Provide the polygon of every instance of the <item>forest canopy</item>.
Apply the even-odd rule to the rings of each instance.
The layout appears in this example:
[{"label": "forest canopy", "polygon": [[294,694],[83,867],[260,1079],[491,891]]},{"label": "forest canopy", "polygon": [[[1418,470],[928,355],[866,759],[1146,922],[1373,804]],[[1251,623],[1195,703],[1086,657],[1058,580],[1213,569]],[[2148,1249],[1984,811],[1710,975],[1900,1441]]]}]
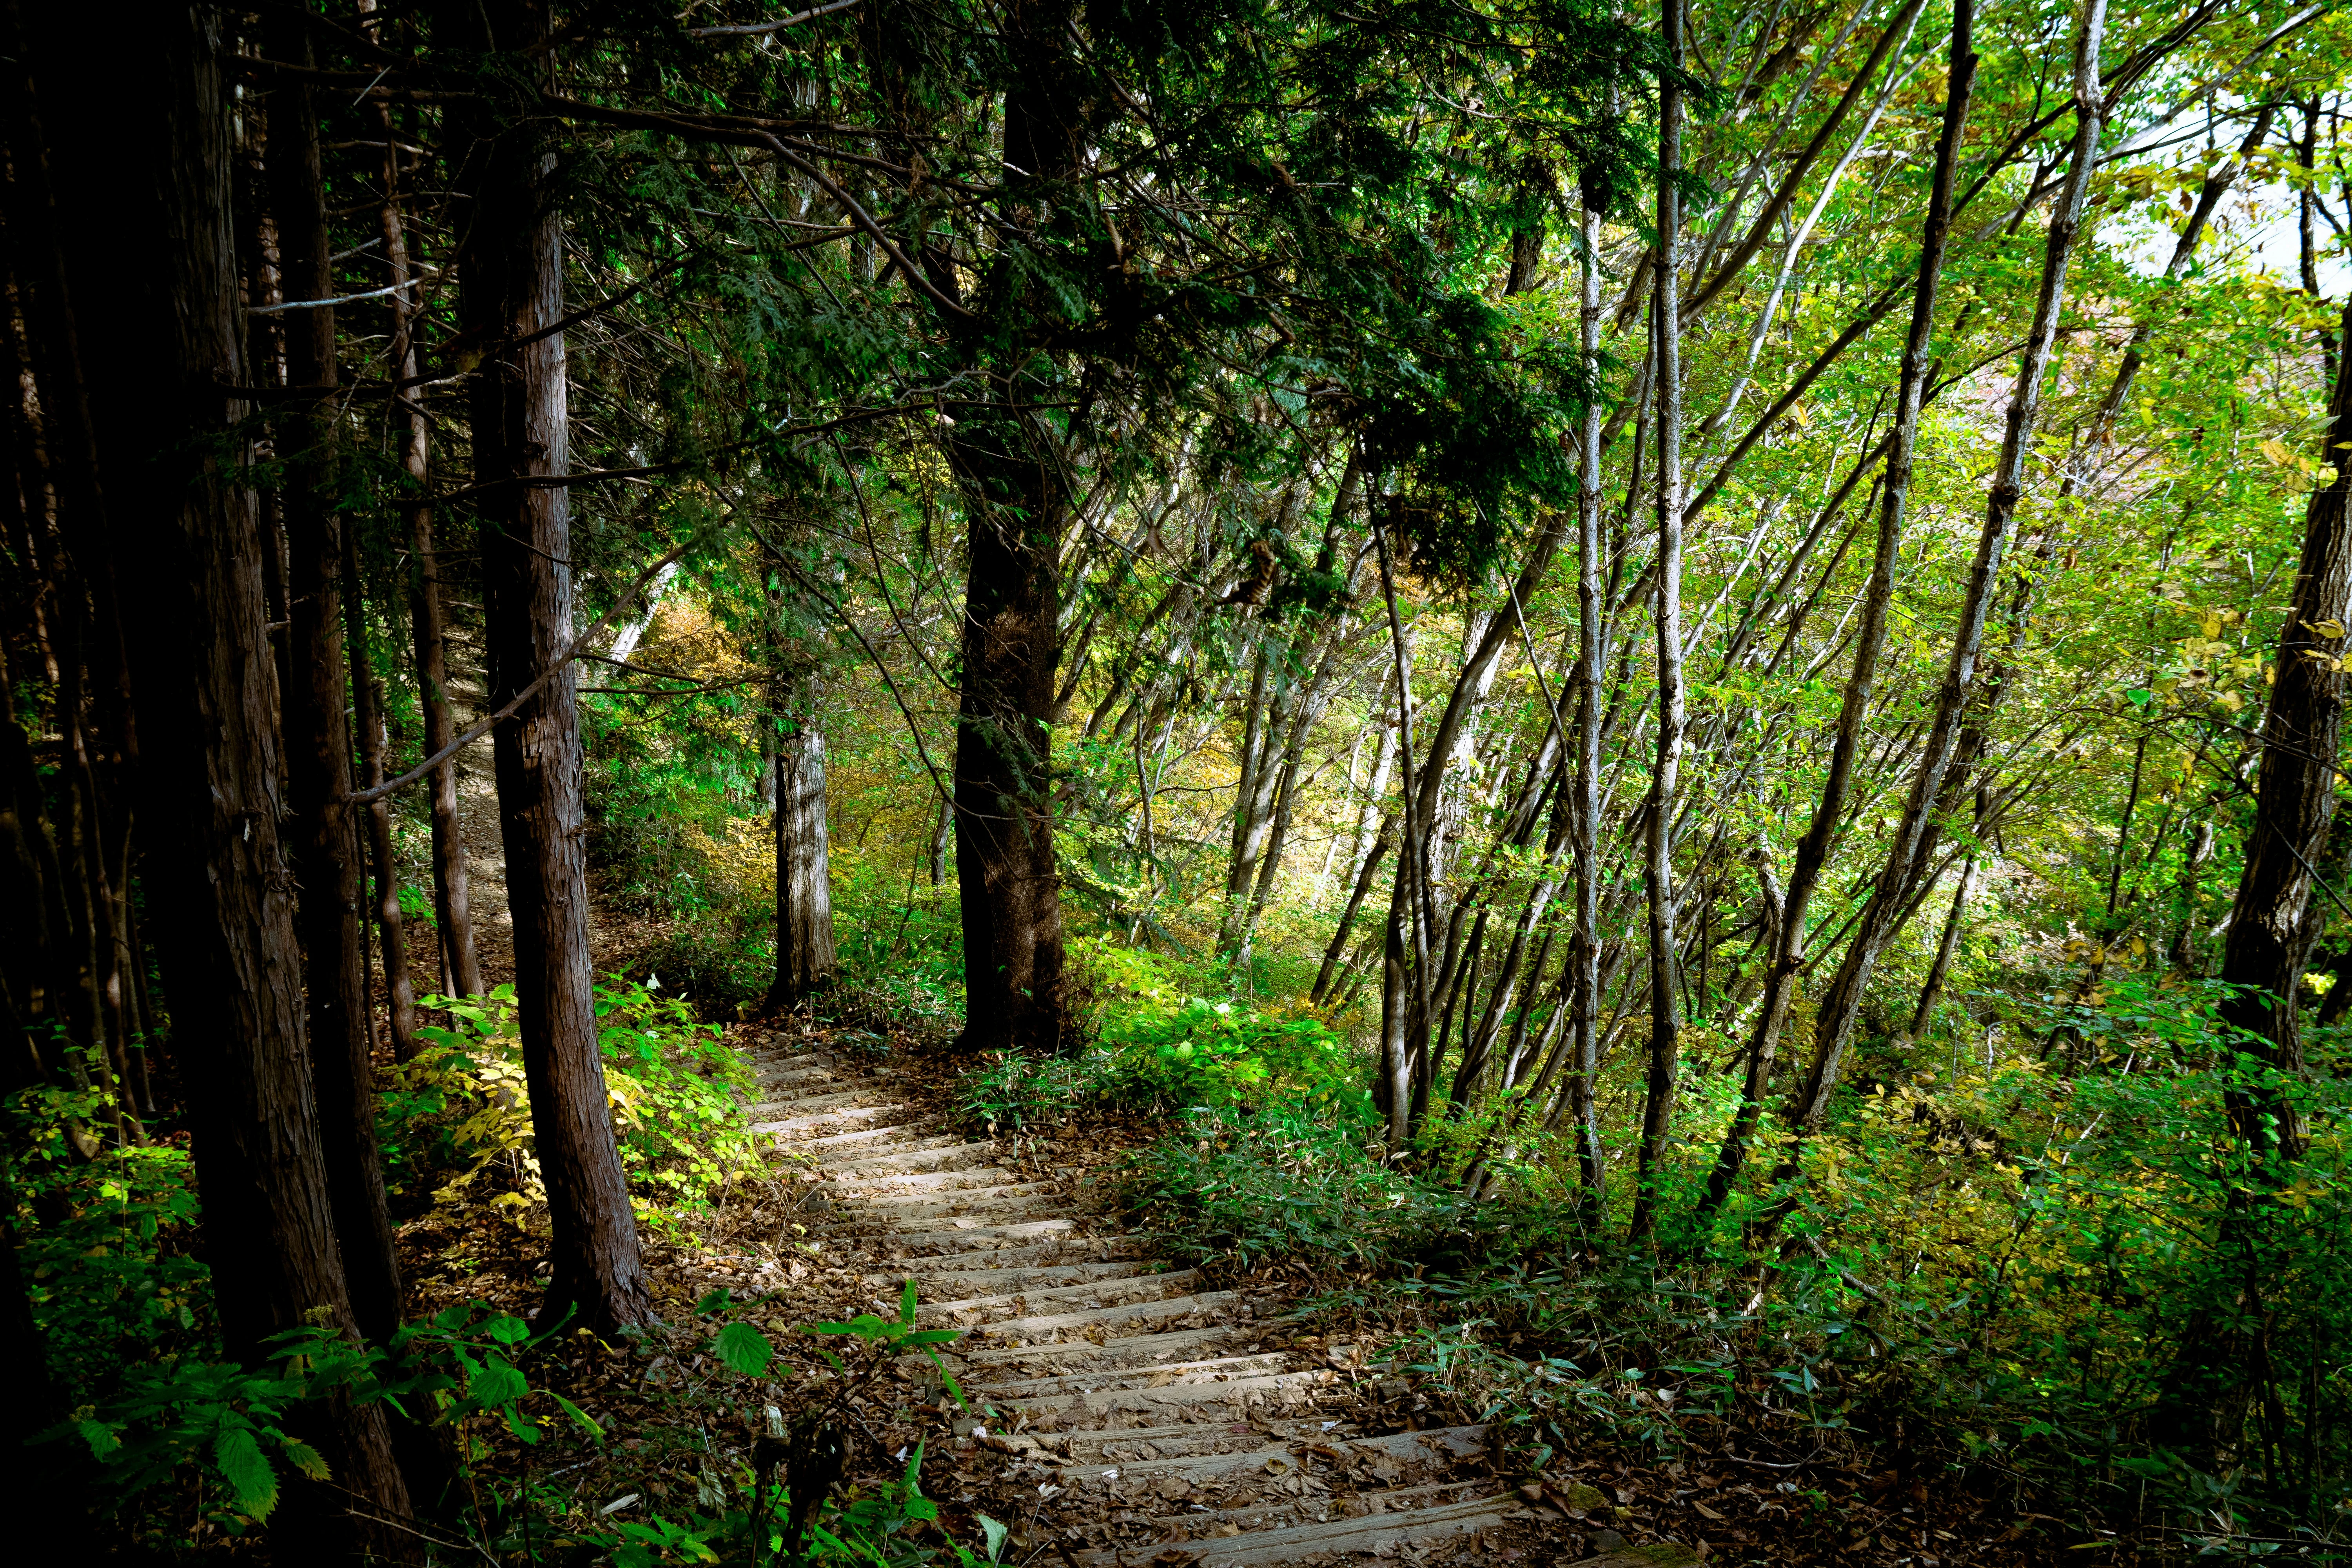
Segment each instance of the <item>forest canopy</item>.
[{"label": "forest canopy", "polygon": [[[2335,833],[2352,602],[2352,182],[2344,115],[2352,27],[2334,8],[1958,0],[836,0],[793,10],[752,0],[271,0],[117,16],[17,4],[0,11],[0,350],[7,377],[0,731],[0,1215],[13,1358],[1,1428],[59,1551],[303,1560],[1042,1562],[1127,1549],[1026,1477],[1021,1525],[919,1491],[923,1451],[987,1451],[914,1278],[816,1325],[946,1380],[885,1414],[878,1359],[779,1394],[762,1331],[678,1261],[755,1246],[791,1279],[868,1279],[794,1207],[740,1207],[866,1146],[794,1155],[766,1040],[832,1054],[939,1118],[900,1141],[1100,1152],[1122,1236],[1220,1289],[1286,1291],[1283,1319],[1423,1401],[1372,1436],[1473,1422],[1539,1542],[1686,1541],[1715,1508],[1636,1525],[1642,1487],[1689,1506],[1708,1464],[1804,1471],[1812,1551],[2002,1563],[2081,1545],[2131,1562],[2343,1550],[2352,1335],[2352,854]],[[704,1442],[695,1484],[616,1525],[531,1466],[646,1437],[590,1396],[611,1356]],[[1793,1562],[1755,1521],[1715,1527],[1709,1558]],[[1558,1466],[1619,1454],[1614,1508]]]}]

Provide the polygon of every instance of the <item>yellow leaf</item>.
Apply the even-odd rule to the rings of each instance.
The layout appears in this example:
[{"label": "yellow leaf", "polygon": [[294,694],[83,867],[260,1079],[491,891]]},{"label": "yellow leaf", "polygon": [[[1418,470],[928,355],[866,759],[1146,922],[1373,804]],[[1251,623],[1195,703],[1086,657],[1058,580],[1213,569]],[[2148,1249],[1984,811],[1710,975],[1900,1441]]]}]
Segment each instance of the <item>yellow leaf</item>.
[{"label": "yellow leaf", "polygon": [[2200,627],[2204,637],[2210,640],[2218,637],[2222,624],[2216,614],[2208,611],[2203,617]]},{"label": "yellow leaf", "polygon": [[2311,623],[2311,629],[2323,638],[2331,639],[2341,638],[2345,634],[2346,628],[2343,624],[2331,618]]},{"label": "yellow leaf", "polygon": [[2291,466],[2294,461],[2293,454],[2284,442],[2274,437],[2262,441],[2258,448],[2264,457],[2276,466]]}]

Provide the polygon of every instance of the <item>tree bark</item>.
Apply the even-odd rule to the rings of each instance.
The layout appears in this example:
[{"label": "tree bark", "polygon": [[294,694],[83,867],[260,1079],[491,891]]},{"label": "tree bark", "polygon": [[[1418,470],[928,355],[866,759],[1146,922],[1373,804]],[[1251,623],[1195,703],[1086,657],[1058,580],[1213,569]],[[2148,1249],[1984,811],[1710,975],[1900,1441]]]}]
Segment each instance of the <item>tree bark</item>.
[{"label": "tree bark", "polygon": [[1973,0],[1956,0],[1949,48],[1947,97],[1936,153],[1909,328],[1900,370],[1895,422],[1889,435],[1875,551],[1857,642],[1822,794],[1787,881],[1768,959],[1763,996],[1748,1046],[1742,1096],[1699,1206],[1702,1220],[1720,1207],[1738,1180],[1770,1089],[1777,1049],[1807,958],[1806,914],[1846,816],[1847,801],[1885,636],[1913,472],[1919,419],[1933,367],[1929,359],[1940,274],[1948,245],[1952,195],[1959,147],[1969,109],[1978,58],[1972,47]]},{"label": "tree bark", "polygon": [[[2296,581],[2278,642],[2276,675],[2263,728],[2252,817],[2220,974],[2229,988],[2219,1022],[2270,1074],[2231,1083],[2224,1099],[2232,1131],[2254,1162],[2251,1173],[2231,1180],[2212,1256],[2227,1262],[2211,1286],[2229,1299],[2201,1305],[2186,1326],[2149,1419],[2151,1439],[2204,1464],[2229,1440],[2246,1383],[2259,1364],[2269,1254],[2265,1212],[2305,1156],[2309,1137],[2296,1093],[2305,1069],[2298,1012],[2299,985],[2318,926],[2310,907],[2335,809],[2346,688],[2347,626],[2352,625],[2352,511],[2345,464],[2310,498]],[[2321,460],[2336,463],[2352,436],[2352,354],[2339,354]],[[2341,342],[2352,343],[2352,301],[2340,322]]]},{"label": "tree bark", "polygon": [[1816,1019],[1813,1065],[1790,1107],[1791,1121],[1802,1132],[1817,1127],[1839,1079],[1866,984],[1909,900],[1920,845],[1942,795],[1958,743],[1989,613],[2014,525],[2058,328],[2072,245],[2084,219],[2103,122],[2098,54],[2104,38],[2106,0],[2088,0],[2075,40],[2074,104],[2076,123],[2067,173],[2052,213],[2036,307],[2006,416],[2004,441],[1989,493],[1985,519],[1928,739],[1923,750],[1902,819],[1875,884]]},{"label": "tree bark", "polygon": [[[1636,1242],[1649,1237],[1654,1226],[1679,1073],[1680,1005],[1673,840],[1685,723],[1681,608],[1684,492],[1682,475],[1683,401],[1680,301],[1682,89],[1670,76],[1661,81],[1656,221],[1660,256],[1652,299],[1659,456],[1656,641],[1659,726],[1649,806],[1645,876],[1651,960],[1649,1052],[1631,1236]],[[1661,34],[1667,63],[1679,70],[1685,47],[1683,0],[1664,0]]]},{"label": "tree bark", "polygon": [[771,1007],[789,1007],[827,982],[835,969],[835,948],[830,899],[824,740],[804,691],[794,700],[778,705],[783,723],[792,732],[778,736],[774,817],[776,897],[776,971],[767,1002]]},{"label": "tree bark", "polygon": [[[2352,356],[2341,356],[2320,460],[2336,467],[2336,476],[2307,501],[2305,540],[2290,608],[2282,628],[2254,792],[2255,810],[2223,953],[2221,979],[2231,989],[2220,1013],[2224,1026],[2253,1043],[2254,1054],[2288,1081],[2303,1077],[2305,1068],[2297,1005],[2301,978],[2317,927],[2310,908],[2336,806],[2336,762],[2342,739],[2347,626],[2352,626],[2352,520],[2347,520],[2347,447],[2352,440]],[[2289,1091],[2282,1088],[2242,1090],[2231,1101],[2231,1119],[2241,1138],[2252,1148],[2289,1160],[2300,1159],[2307,1137]],[[2352,342],[2352,303],[2347,303],[2343,341]]]},{"label": "tree bark", "polygon": [[[1054,434],[1024,405],[1060,374],[1032,349],[973,348],[974,371],[989,393],[962,415],[947,447],[968,506],[968,561],[954,773],[958,869],[964,944],[967,1048],[1060,1052],[1069,1037],[1049,725],[1056,696],[1061,599],[1059,560],[1072,510]],[[1076,174],[1084,142],[1081,109],[1056,91],[1071,16],[1067,0],[1032,0],[1007,14],[1006,42],[1034,61],[1023,88],[1004,99],[1003,155],[1014,201],[1052,200]],[[982,309],[992,321],[1024,311],[1036,286],[1009,263],[991,274]]]},{"label": "tree bark", "polygon": [[[585,868],[576,664],[567,663],[494,734],[494,755],[514,934],[518,1010],[536,1148],[551,1212],[552,1275],[544,1313],[550,1321],[569,1310],[579,1325],[604,1334],[649,1321],[653,1309],[609,1107],[594,1003]],[[569,470],[564,335],[548,330],[563,316],[563,276],[552,149],[541,139],[526,92],[501,121],[485,112],[466,117],[472,137],[462,169],[461,314],[486,353],[473,388],[471,413],[488,646],[490,707],[502,708],[532,684],[562,655],[573,633],[572,553],[567,488],[530,482]],[[474,47],[544,58],[551,27],[541,0],[496,0],[477,11],[453,6],[459,26],[478,16]]]},{"label": "tree bark", "polygon": [[[47,12],[30,16],[29,58],[43,113],[81,363],[145,367],[145,374],[79,379],[89,389],[131,678],[140,715],[142,817],[173,854],[151,858],[144,876],[174,1010],[174,1051],[188,1096],[209,1260],[228,1354],[257,1365],[268,1336],[311,1322],[316,1310],[347,1330],[353,1324],[305,1042],[292,879],[283,848],[275,671],[264,635],[258,515],[236,470],[245,407],[235,250],[229,225],[229,107],[216,13],[193,6],[163,14],[137,49],[120,48],[113,17]],[[318,1417],[334,1491],[296,1483],[272,1531],[286,1561],[416,1560],[408,1495],[394,1458],[383,1407],[341,1405]]]},{"label": "tree bark", "polygon": [[[1568,836],[1574,866],[1574,912],[1569,960],[1568,1072],[1565,1104],[1577,1150],[1580,1179],[1588,1201],[1597,1209],[1605,1196],[1605,1161],[1599,1140],[1596,1096],[1600,991],[1599,860],[1601,691],[1608,653],[1602,623],[1604,547],[1601,528],[1603,411],[1597,398],[1585,406],[1580,430],[1580,467],[1578,505],[1578,587],[1579,641],[1574,776],[1570,801]],[[1597,171],[1581,181],[1580,344],[1585,369],[1597,384],[1601,374],[1601,228],[1612,195]],[[1507,1081],[1518,1068],[1516,1058],[1506,1067]]]},{"label": "tree bark", "polygon": [[[430,487],[429,429],[419,386],[394,401],[391,425],[409,492],[406,514],[409,555],[411,626],[425,756],[445,751],[457,733],[448,705],[446,653],[434,510],[427,499]],[[435,767],[427,781],[437,941],[442,961],[442,984],[449,995],[479,996],[485,990],[471,920],[467,855],[458,811],[455,759]],[[399,199],[398,146],[389,107],[380,105],[375,121],[385,144],[384,194],[378,224],[391,284],[403,285],[415,279]],[[390,339],[385,363],[396,383],[417,380],[419,358],[414,332],[418,312],[412,289],[400,289],[387,297]]]},{"label": "tree bark", "polygon": [[[277,447],[285,475],[281,506],[289,544],[290,687],[282,694],[290,803],[289,846],[296,879],[308,1029],[331,1195],[354,1314],[363,1335],[382,1343],[400,1321],[401,1289],[377,1142],[356,817],[345,800],[352,793],[352,739],[345,717],[346,651],[341,611],[342,520],[331,502],[335,476],[333,400],[324,397],[293,403],[276,423]],[[321,175],[319,127],[307,87],[284,81],[268,94],[267,165],[278,238],[282,285],[295,300],[325,300],[334,293]],[[291,313],[285,330],[285,360],[289,386],[327,388],[336,383],[335,311],[322,308]],[[274,19],[268,34],[274,55],[308,66],[312,47],[305,14],[290,11]]]}]

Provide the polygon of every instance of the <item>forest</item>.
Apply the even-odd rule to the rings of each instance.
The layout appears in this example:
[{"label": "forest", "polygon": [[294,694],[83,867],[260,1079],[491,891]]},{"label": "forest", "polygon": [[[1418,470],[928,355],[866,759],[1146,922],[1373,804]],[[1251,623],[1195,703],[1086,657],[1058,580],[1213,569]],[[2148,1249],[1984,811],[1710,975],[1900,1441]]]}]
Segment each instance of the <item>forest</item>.
[{"label": "forest", "polygon": [[0,1426],[26,1561],[595,1564],[1987,1564],[2352,1560],[2352,842],[2335,837],[2352,616],[2352,15],[2250,0],[210,0],[86,16],[0,2]]}]

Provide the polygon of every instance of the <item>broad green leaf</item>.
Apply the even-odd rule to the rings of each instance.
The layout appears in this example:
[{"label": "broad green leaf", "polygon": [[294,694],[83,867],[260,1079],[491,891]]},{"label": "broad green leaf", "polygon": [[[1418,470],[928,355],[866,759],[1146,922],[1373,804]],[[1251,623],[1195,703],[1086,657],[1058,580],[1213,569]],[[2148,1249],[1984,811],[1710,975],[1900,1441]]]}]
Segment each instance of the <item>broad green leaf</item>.
[{"label": "broad green leaf", "polygon": [[483,1324],[483,1331],[489,1339],[498,1343],[511,1345],[522,1342],[530,1337],[530,1330],[526,1321],[509,1315],[501,1315]]},{"label": "broad green leaf", "polygon": [[92,1419],[82,1419],[77,1423],[79,1431],[90,1447],[95,1458],[104,1459],[121,1447],[121,1439],[112,1428],[104,1423]]},{"label": "broad green leaf", "polygon": [[275,1506],[278,1496],[278,1481],[252,1429],[238,1426],[222,1432],[215,1438],[214,1452],[216,1465],[235,1497],[239,1510],[256,1519],[266,1518]]},{"label": "broad green leaf", "polygon": [[905,1282],[900,1303],[900,1321],[910,1328],[916,1321],[917,1302],[917,1282],[911,1276]]},{"label": "broad green leaf", "polygon": [[732,1370],[747,1375],[759,1376],[765,1373],[773,1357],[772,1348],[761,1331],[748,1322],[739,1321],[727,1324],[715,1338],[715,1350],[720,1360]]},{"label": "broad green leaf", "polygon": [[467,1394],[478,1405],[486,1408],[508,1404],[523,1396],[529,1390],[528,1382],[521,1373],[502,1358],[493,1355],[486,1358],[469,1379]]},{"label": "broad green leaf", "polygon": [[1009,1527],[987,1515],[979,1513],[976,1517],[982,1527],[986,1540],[988,1558],[991,1563],[999,1562],[1009,1533]]}]

